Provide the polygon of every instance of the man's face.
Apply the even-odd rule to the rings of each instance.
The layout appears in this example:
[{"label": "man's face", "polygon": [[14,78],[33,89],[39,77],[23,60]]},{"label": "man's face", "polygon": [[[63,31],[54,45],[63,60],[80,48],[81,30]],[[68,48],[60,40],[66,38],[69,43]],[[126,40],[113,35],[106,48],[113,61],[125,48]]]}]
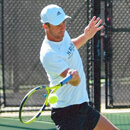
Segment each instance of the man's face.
[{"label": "man's face", "polygon": [[62,23],[56,26],[49,24],[49,25],[46,30],[46,32],[48,40],[58,42],[63,40],[61,39],[63,39],[66,28],[66,24],[64,20]]}]

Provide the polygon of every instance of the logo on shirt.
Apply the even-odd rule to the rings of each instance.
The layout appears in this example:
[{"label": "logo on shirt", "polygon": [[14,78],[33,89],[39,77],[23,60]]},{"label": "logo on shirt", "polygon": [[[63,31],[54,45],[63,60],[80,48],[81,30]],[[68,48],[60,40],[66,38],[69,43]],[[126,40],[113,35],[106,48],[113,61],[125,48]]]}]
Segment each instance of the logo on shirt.
[{"label": "logo on shirt", "polygon": [[75,49],[74,48],[74,44],[72,43],[70,43],[70,47],[69,47],[67,52],[68,56],[68,58],[69,60],[72,56]]}]

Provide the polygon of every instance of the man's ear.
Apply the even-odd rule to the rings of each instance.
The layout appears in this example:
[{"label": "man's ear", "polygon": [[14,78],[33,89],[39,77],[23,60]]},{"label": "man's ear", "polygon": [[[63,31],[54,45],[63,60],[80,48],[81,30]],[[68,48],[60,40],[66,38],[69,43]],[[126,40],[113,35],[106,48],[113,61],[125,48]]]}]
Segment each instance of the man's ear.
[{"label": "man's ear", "polygon": [[42,25],[44,29],[47,29],[49,27],[45,24]]}]

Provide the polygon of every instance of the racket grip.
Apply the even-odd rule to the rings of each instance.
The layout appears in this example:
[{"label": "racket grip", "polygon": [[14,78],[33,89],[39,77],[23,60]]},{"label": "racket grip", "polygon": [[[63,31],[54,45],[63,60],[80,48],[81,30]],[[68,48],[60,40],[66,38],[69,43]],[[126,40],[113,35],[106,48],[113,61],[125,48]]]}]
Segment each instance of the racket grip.
[{"label": "racket grip", "polygon": [[72,75],[70,75],[66,77],[61,81],[61,85],[63,85],[70,81],[72,79]]}]

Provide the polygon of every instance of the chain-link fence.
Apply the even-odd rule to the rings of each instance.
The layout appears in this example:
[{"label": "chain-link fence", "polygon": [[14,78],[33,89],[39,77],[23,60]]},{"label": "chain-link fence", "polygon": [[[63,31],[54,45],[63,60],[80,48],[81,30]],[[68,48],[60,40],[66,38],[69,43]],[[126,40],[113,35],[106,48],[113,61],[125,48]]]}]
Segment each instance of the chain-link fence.
[{"label": "chain-link fence", "polygon": [[[0,62],[1,68],[0,75],[0,88],[4,90],[0,91],[2,102],[4,97],[4,106],[19,106],[20,101],[27,92],[29,90],[33,87],[42,84],[48,84],[47,76],[39,60],[39,52],[41,45],[43,39],[45,34],[40,21],[40,13],[43,7],[49,4],[57,4],[63,8],[66,13],[72,17],[72,19],[67,21],[67,30],[72,38],[76,37],[83,32],[84,27],[88,24],[93,14],[93,1],[89,0],[64,0],[64,2],[59,0],[8,0],[0,0],[2,1],[0,9],[1,11],[1,27],[0,34],[1,42],[0,55],[1,59]],[[106,64],[107,79],[106,86],[108,86],[107,91],[107,99],[109,99],[109,103],[114,106],[123,105],[129,105],[129,84],[130,80],[129,65],[129,51],[130,47],[129,46],[129,32],[130,27],[129,18],[129,0],[122,0],[114,1],[106,0],[105,12],[106,32],[105,38],[106,40],[104,46],[106,52],[105,56]],[[93,101],[94,93],[94,63],[93,59],[94,55],[92,41],[89,41],[89,44],[84,45],[79,51],[82,58],[86,74],[87,79],[87,83],[89,96],[91,101]],[[101,16],[104,15],[102,11]],[[103,70],[103,68],[100,69]]]},{"label": "chain-link fence", "polygon": [[130,35],[130,4],[129,0],[114,0],[106,2],[106,22],[107,26],[106,31],[106,41],[105,45],[106,53],[106,66],[107,80],[106,85],[108,86],[107,91],[107,106],[110,107],[130,107],[130,60],[130,41],[129,43]]},{"label": "chain-link fence", "polygon": [[[4,111],[17,111],[17,107],[8,109],[8,106],[19,106],[22,99],[28,91],[36,86],[45,84],[48,85],[49,83],[47,79],[46,73],[41,64],[39,60],[39,53],[42,41],[44,39],[45,33],[41,23],[40,22],[40,13],[43,7],[50,4],[56,4],[62,7],[67,14],[73,18],[67,21],[67,30],[72,38],[76,37],[81,34],[93,15],[94,9],[94,0],[63,0],[65,1],[57,0],[1,0],[0,7],[0,71],[0,107],[5,107]],[[102,30],[101,48],[103,45],[103,50],[99,51],[99,55],[103,54],[102,58],[105,60],[101,62],[101,77],[97,78],[101,81],[100,78],[106,78],[105,87],[106,85],[106,92],[107,93],[103,92],[104,96],[106,93],[106,107],[109,108],[130,107],[130,65],[130,46],[129,42],[130,36],[130,23],[129,19],[130,15],[130,4],[129,0],[101,0],[101,17],[106,24],[105,29],[105,38]],[[90,101],[94,102],[95,91],[94,86],[95,85],[94,78],[95,74],[94,67],[95,65],[94,60],[94,39],[92,39],[79,50],[80,54],[82,58],[85,71],[87,79],[87,88],[89,95]],[[119,115],[111,114],[108,119],[113,118],[113,123],[118,127],[124,129],[129,129],[129,114],[124,115],[125,114]],[[38,99],[34,102],[38,105]],[[97,48],[100,48],[99,43]],[[104,92],[104,88],[102,87],[102,88]],[[97,94],[96,96],[101,96]]]},{"label": "chain-link fence", "polygon": [[[49,4],[56,4],[62,7],[66,13],[72,17],[72,19],[67,21],[67,30],[72,38],[76,37],[81,34],[91,18],[91,0],[64,0],[64,2],[60,0],[8,0],[4,0],[4,7],[2,17],[3,15],[3,30],[4,40],[2,45],[4,49],[3,52],[3,60],[0,62],[3,62],[4,66],[2,66],[4,71],[4,82],[3,84],[5,97],[4,106],[19,106],[20,103],[25,94],[33,87],[42,84],[48,84],[47,76],[39,60],[39,52],[41,45],[43,39],[45,35],[44,31],[40,22],[40,13],[43,7]],[[81,55],[85,69],[87,75],[87,45],[85,45],[79,50]],[[37,98],[36,101],[37,104]]]}]

